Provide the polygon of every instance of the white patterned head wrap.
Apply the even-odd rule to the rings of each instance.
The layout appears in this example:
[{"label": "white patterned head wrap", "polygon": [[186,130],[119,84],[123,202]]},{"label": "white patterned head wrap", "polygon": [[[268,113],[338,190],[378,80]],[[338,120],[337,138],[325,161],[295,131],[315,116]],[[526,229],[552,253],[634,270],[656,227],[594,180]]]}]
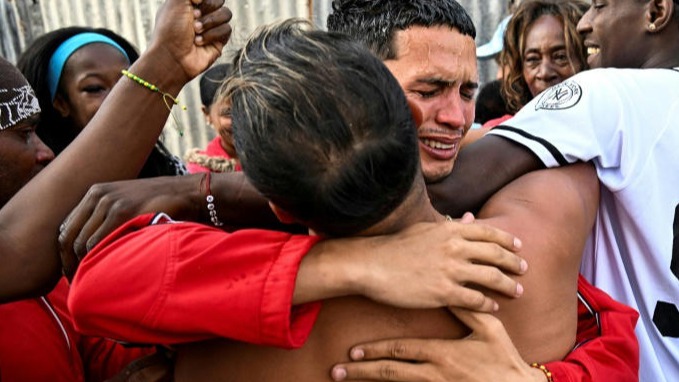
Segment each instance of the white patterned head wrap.
[{"label": "white patterned head wrap", "polygon": [[7,129],[16,125],[20,122],[40,112],[39,102],[33,90],[21,73],[10,63],[0,57],[0,131]]}]

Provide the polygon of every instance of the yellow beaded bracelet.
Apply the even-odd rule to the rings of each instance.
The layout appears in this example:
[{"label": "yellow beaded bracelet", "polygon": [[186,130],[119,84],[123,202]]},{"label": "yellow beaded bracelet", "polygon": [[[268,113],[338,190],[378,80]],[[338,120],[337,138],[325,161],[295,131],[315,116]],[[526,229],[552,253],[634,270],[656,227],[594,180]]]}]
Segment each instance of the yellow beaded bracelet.
[{"label": "yellow beaded bracelet", "polygon": [[[150,83],[134,74],[126,70],[122,70],[122,74],[142,86],[152,91],[160,94],[163,96],[163,100],[174,120],[179,134],[183,137],[183,130],[175,116],[172,114],[172,110],[171,103],[175,105],[179,105],[178,99],[174,97],[170,94],[162,91],[155,85]],[[187,106],[181,106],[182,110],[187,110]]]},{"label": "yellow beaded bracelet", "polygon": [[545,365],[537,363],[531,363],[530,366],[539,370],[543,372],[547,378],[547,382],[554,382],[552,374],[547,368]]}]

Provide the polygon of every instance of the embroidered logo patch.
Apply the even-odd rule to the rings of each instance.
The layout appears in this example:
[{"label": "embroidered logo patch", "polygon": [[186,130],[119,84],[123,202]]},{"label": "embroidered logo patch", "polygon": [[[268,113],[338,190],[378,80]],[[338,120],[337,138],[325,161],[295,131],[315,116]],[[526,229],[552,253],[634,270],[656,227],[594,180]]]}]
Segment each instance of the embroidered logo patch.
[{"label": "embroidered logo patch", "polygon": [[561,110],[570,108],[576,105],[580,101],[582,94],[582,88],[578,83],[572,80],[567,80],[546,90],[542,93],[535,107],[536,110]]}]

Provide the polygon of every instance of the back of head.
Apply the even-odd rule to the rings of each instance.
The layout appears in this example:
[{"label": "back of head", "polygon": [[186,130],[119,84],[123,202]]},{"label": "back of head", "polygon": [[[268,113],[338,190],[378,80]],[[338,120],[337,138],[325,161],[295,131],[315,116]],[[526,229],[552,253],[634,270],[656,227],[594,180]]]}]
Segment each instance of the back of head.
[{"label": "back of head", "polygon": [[213,102],[217,91],[223,83],[226,78],[232,73],[232,65],[228,63],[218,64],[213,66],[202,75],[199,82],[201,102],[205,108],[209,108]]},{"label": "back of head", "polygon": [[58,29],[44,34],[36,39],[21,55],[17,63],[18,67],[35,91],[43,111],[37,130],[39,137],[58,154],[75,138],[78,132],[63,128],[69,124],[57,111],[54,107],[48,83],[49,69],[49,63],[56,50],[67,40],[76,35],[89,32],[101,34],[116,42],[126,53],[132,64],[139,56],[135,49],[126,39],[110,30],[102,28],[78,27],[77,26]]},{"label": "back of head", "polygon": [[476,106],[475,123],[484,124],[490,120],[502,117],[510,113],[501,92],[501,88],[502,84],[501,80],[494,80],[483,85],[479,91],[476,101]]},{"label": "back of head", "polygon": [[511,111],[516,112],[533,98],[523,77],[524,48],[527,31],[538,18],[547,15],[554,16],[563,23],[564,38],[568,57],[571,63],[578,62],[582,68],[587,68],[587,55],[582,36],[576,29],[578,23],[589,7],[588,3],[583,0],[523,0],[516,9],[510,20],[504,35],[504,47],[500,57],[501,64],[508,72],[503,75],[503,94]]},{"label": "back of head", "polygon": [[231,97],[235,144],[246,175],[257,189],[278,206],[319,233],[332,236],[356,234],[382,220],[401,204],[410,191],[419,167],[416,132],[409,107],[399,84],[383,64],[362,46],[343,35],[305,29],[306,23],[291,20],[262,29],[248,42],[234,62],[235,73],[227,84],[225,97]]},{"label": "back of head", "polygon": [[394,40],[396,32],[415,26],[429,27],[436,26],[446,26],[457,29],[461,34],[475,38],[476,31],[472,20],[464,8],[454,0],[414,0],[404,1],[382,0],[333,0],[332,5],[332,13],[328,16],[327,23],[328,31],[344,33],[361,42],[376,55],[383,60],[393,59],[397,57]]}]

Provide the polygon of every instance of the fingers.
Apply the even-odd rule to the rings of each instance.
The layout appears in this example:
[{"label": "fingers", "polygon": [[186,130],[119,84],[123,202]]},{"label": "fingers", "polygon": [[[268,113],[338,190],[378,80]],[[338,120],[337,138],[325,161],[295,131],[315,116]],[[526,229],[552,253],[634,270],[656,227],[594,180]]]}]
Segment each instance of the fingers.
[{"label": "fingers", "polygon": [[92,191],[88,191],[88,193],[85,197],[73,211],[69,215],[61,226],[58,239],[63,271],[64,275],[70,280],[75,272],[79,263],[79,258],[75,250],[75,243],[80,234],[81,229],[95,208],[96,203],[93,203],[92,200],[97,200],[90,197]]},{"label": "fingers", "polygon": [[464,240],[462,245],[468,244],[465,250],[469,253],[468,257],[472,260],[476,262],[495,266],[506,271],[519,275],[525,273],[528,267],[527,262],[513,252],[519,251],[522,244],[519,239],[510,234],[495,228],[481,224],[458,224],[450,239],[450,244],[454,246],[453,250],[459,250],[458,246],[462,244],[459,241],[460,235]]},{"label": "fingers", "polygon": [[196,45],[201,46],[206,46],[213,45],[217,51],[221,54],[222,49],[228,41],[230,37],[232,30],[231,26],[228,24],[223,24],[211,29],[201,34],[196,36],[195,41]]},{"label": "fingers", "polygon": [[357,380],[386,381],[420,382],[432,380],[427,377],[428,364],[414,364],[384,360],[379,361],[362,362],[336,365],[331,371],[331,376],[334,381]]},{"label": "fingers", "polygon": [[485,312],[489,313],[499,311],[499,304],[493,299],[485,295],[480,291],[466,287],[460,287],[446,295],[450,299],[446,303],[447,305],[452,306],[460,307],[481,312]]},{"label": "fingers", "polygon": [[216,43],[221,44],[226,44],[231,34],[231,26],[228,24],[232,17],[232,13],[229,8],[223,6],[223,0],[207,0],[202,3],[200,8],[195,11],[196,19],[194,23],[194,30],[196,34],[196,39],[195,41],[197,45],[207,45]]},{"label": "fingers", "polygon": [[219,9],[223,7],[225,3],[225,0],[192,0],[193,4],[203,15],[207,15],[207,14]]},{"label": "fingers", "polygon": [[469,240],[480,241],[493,242],[510,251],[517,251],[521,249],[522,244],[520,239],[509,233],[494,227],[484,224],[479,223],[471,224],[456,224],[452,223],[451,225],[454,232]]},{"label": "fingers", "polygon": [[523,286],[517,281],[513,279],[498,269],[495,265],[490,265],[469,263],[459,269],[456,277],[462,285],[473,284],[502,294],[508,297],[519,297],[523,294],[524,290]]},{"label": "fingers", "polygon": [[358,345],[351,349],[350,354],[351,361],[364,361],[336,365],[330,373],[334,381],[349,380],[406,381],[431,381],[431,369],[429,365],[441,351],[439,351],[440,347],[445,345],[443,341],[437,340],[404,339],[379,341]]},{"label": "fingers", "polygon": [[505,327],[499,319],[491,314],[478,312],[461,308],[453,307],[449,307],[449,310],[464,324],[472,330],[472,336],[477,337],[485,338],[489,336],[507,336]]},{"label": "fingers", "polygon": [[405,339],[397,339],[393,340],[387,340],[379,341],[358,345],[352,348],[350,352],[350,358],[354,361],[373,360],[377,360],[386,358],[398,360],[417,361],[424,361],[432,359],[432,352],[430,349],[439,341],[435,340]]}]

